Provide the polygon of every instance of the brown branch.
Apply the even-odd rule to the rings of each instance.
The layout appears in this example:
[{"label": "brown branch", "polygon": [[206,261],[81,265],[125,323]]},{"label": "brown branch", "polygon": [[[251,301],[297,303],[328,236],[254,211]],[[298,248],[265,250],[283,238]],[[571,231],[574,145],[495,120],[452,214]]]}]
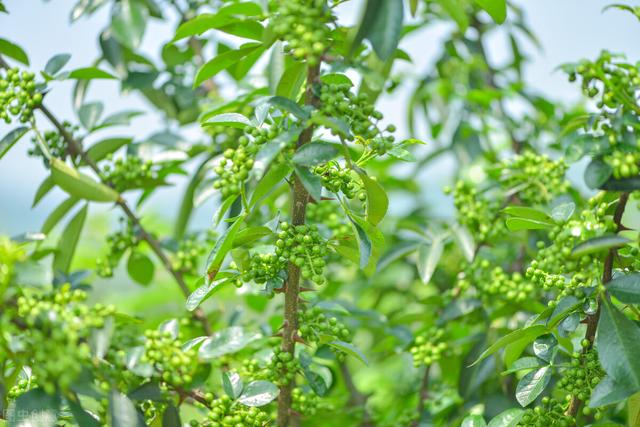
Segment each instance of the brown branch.
[{"label": "brown branch", "polygon": [[412,424],[413,427],[417,427],[420,425],[420,421],[425,408],[425,403],[429,396],[429,379],[430,369],[431,365],[427,365],[425,370],[419,392],[419,399],[417,409],[418,413],[418,417]]},{"label": "brown branch", "polygon": [[[285,286],[284,320],[282,346],[282,350],[294,355],[295,346],[298,327],[297,320],[300,289],[300,269],[289,261],[288,268],[288,275]],[[293,226],[305,224],[306,208],[310,197],[297,174],[294,180],[291,211],[291,221]],[[281,386],[278,399],[277,422],[278,427],[290,427],[291,419],[292,392],[295,380]],[[308,68],[306,83],[305,105],[318,105],[319,99],[315,96],[313,86],[319,76],[320,64]],[[311,141],[315,127],[310,124],[300,135],[297,142],[297,148]]]},{"label": "brown branch", "polygon": [[[584,338],[590,342],[589,346],[583,348],[582,353],[587,352],[593,345],[601,312],[600,301],[598,301],[598,306],[595,313],[587,316],[586,321],[587,327]],[[602,277],[602,284],[605,285],[612,280],[613,264],[617,254],[617,248],[611,248],[608,253],[605,259]],[[629,193],[625,192],[619,198],[615,213],[613,219],[619,233],[623,228],[621,222],[624,211],[629,198]],[[583,402],[575,395],[573,395],[568,408],[565,414],[576,417],[579,409]]]},{"label": "brown branch", "polygon": [[347,365],[345,362],[340,362],[339,367],[346,387],[349,393],[350,397],[348,402],[348,406],[354,408],[362,408],[363,414],[362,420],[359,426],[362,427],[373,427],[374,425],[365,406],[368,399],[368,396],[360,392],[356,387]]}]

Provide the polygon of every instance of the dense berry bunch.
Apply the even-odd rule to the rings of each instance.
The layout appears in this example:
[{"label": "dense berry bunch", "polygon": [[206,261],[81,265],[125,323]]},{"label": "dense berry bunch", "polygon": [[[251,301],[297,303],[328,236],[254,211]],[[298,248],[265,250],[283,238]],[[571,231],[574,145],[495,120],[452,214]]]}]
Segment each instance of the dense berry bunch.
[{"label": "dense berry bunch", "polygon": [[[568,398],[575,396],[585,403],[585,415],[591,415],[591,410],[588,406],[588,401],[591,395],[592,391],[604,377],[605,373],[599,362],[597,352],[592,349],[582,353],[575,352],[572,356],[570,367],[563,371],[563,375],[558,384],[559,387],[569,393]],[[586,339],[584,344],[589,345],[589,341]]]},{"label": "dense berry bunch", "polygon": [[158,179],[157,171],[153,170],[153,163],[150,159],[145,161],[137,156],[125,156],[127,157],[117,159],[111,164],[105,164],[101,172],[101,178],[112,185],[119,193],[131,189],[140,188],[144,187],[146,183],[152,182]]},{"label": "dense berry bunch", "polygon": [[316,113],[329,117],[338,117],[347,123],[353,136],[359,137],[366,141],[378,141],[369,148],[383,155],[391,146],[396,139],[392,134],[395,130],[395,125],[388,125],[384,132],[378,127],[378,123],[383,117],[382,113],[376,110],[366,95],[356,95],[351,90],[351,85],[346,84],[334,84],[322,85],[320,91],[321,106]]},{"label": "dense berry bunch", "polygon": [[253,281],[258,284],[263,284],[280,276],[281,273],[286,266],[286,259],[275,254],[271,253],[272,254],[254,254],[251,258],[249,268],[244,273],[242,279],[246,282]]},{"label": "dense berry bunch", "polygon": [[605,217],[606,203],[591,199],[592,209],[584,210],[578,219],[570,220],[563,224],[555,226],[549,234],[549,238],[552,243],[546,247],[544,242],[538,242],[539,250],[536,259],[532,261],[525,275],[536,284],[546,290],[557,290],[557,300],[568,295],[580,297],[584,296],[582,288],[596,286],[601,275],[603,264],[601,258],[594,254],[586,254],[579,257],[572,257],[572,251],[575,246],[584,241],[602,235],[615,229],[615,225],[610,217]]},{"label": "dense berry bunch", "polygon": [[180,387],[188,385],[192,382],[194,373],[197,366],[196,359],[196,353],[194,349],[183,351],[181,345],[175,337],[168,331],[149,330],[145,332],[145,352],[141,359],[142,363],[150,363],[158,373],[164,382],[173,386]]},{"label": "dense berry bunch", "polygon": [[238,146],[235,148],[228,148],[223,153],[223,157],[214,169],[219,178],[213,184],[215,189],[219,189],[224,198],[239,194],[244,183],[247,179],[254,165],[254,160],[259,148],[267,142],[275,138],[278,134],[279,130],[275,125],[267,128],[255,128],[248,125],[245,131],[245,135],[238,137]]},{"label": "dense berry bunch", "polygon": [[284,351],[279,347],[275,347],[273,356],[266,366],[260,373],[258,376],[274,383],[279,386],[288,384],[294,380],[296,375],[301,368],[300,362],[290,353]]},{"label": "dense berry bunch", "polygon": [[519,427],[569,427],[574,425],[575,420],[570,416],[565,415],[565,409],[563,405],[554,400],[544,396],[541,401],[541,406],[526,410],[517,425]]},{"label": "dense berry bunch", "polygon": [[569,184],[564,177],[568,167],[564,160],[553,161],[545,155],[540,155],[531,151],[527,151],[501,163],[501,182],[507,190],[518,189],[517,195],[526,206],[539,205],[544,205],[550,202],[554,197],[567,191]]},{"label": "dense berry bunch", "polygon": [[[124,254],[128,250],[137,247],[140,242],[134,226],[128,221],[125,228],[124,226],[122,231],[119,231],[107,236],[106,240],[108,245],[108,254],[103,258],[98,259],[96,262],[96,266],[97,274],[102,277],[113,277],[113,270],[117,265]],[[122,218],[120,220],[122,227],[126,219]]]},{"label": "dense berry bunch", "polygon": [[185,274],[197,274],[197,269],[201,258],[206,254],[207,250],[206,242],[202,242],[195,236],[191,236],[181,240],[176,251],[172,254],[171,259],[173,267],[176,271],[179,271]]},{"label": "dense berry bunch", "polygon": [[338,162],[332,161],[321,165],[317,166],[312,169],[313,173],[320,176],[323,187],[333,193],[337,193],[342,192],[347,198],[352,199],[355,197],[362,201],[366,200],[366,193],[362,185],[351,169],[342,167]]},{"label": "dense berry bunch", "polygon": [[291,54],[297,59],[306,59],[310,65],[318,64],[321,56],[328,47],[327,43],[330,35],[330,30],[327,24],[333,20],[331,11],[326,4],[326,0],[287,0],[286,2],[274,1],[270,8],[277,13],[272,16],[273,29],[278,38],[286,42],[284,47],[285,51]]},{"label": "dense berry bunch", "polygon": [[425,334],[417,336],[409,350],[413,357],[413,362],[415,367],[419,367],[423,365],[428,366],[439,361],[448,347],[447,343],[442,340],[444,334],[444,330],[436,328],[433,328]]},{"label": "dense berry bunch", "polygon": [[7,124],[11,123],[12,117],[19,117],[20,122],[25,123],[29,121],[33,115],[33,109],[39,105],[42,101],[42,94],[36,91],[35,75],[32,72],[22,71],[16,68],[6,69],[4,76],[0,69],[0,120],[4,120]]},{"label": "dense berry bunch", "polygon": [[[68,152],[66,141],[62,135],[58,132],[53,130],[50,130],[43,133],[43,138],[51,156],[61,159],[65,159],[69,153]],[[32,140],[33,145],[28,151],[29,156],[45,158],[45,156],[37,142],[37,137],[33,137]],[[79,130],[79,126],[73,125],[68,121],[64,121],[63,125],[66,130],[71,136]]]},{"label": "dense berry bunch", "polygon": [[312,393],[306,393],[300,388],[294,388],[292,392],[292,409],[303,416],[310,417],[314,416],[318,411],[321,399],[316,395]]},{"label": "dense berry bunch", "polygon": [[612,169],[612,173],[615,179],[627,178],[638,175],[640,171],[638,165],[640,161],[640,152],[625,152],[616,150],[609,155],[603,158],[604,162],[608,164]]},{"label": "dense berry bunch", "polygon": [[255,407],[248,407],[234,402],[226,395],[212,401],[210,405],[210,410],[207,416],[208,419],[201,423],[191,423],[192,426],[215,427],[237,427],[241,426],[248,427],[262,427],[268,425],[271,420],[270,416],[265,412]]},{"label": "dense berry bunch", "polygon": [[24,377],[21,376],[14,386],[11,387],[7,393],[7,396],[10,400],[14,400],[23,394],[32,389],[38,386],[37,382],[37,378],[32,374]]},{"label": "dense berry bunch", "polygon": [[25,366],[30,366],[40,385],[49,393],[53,393],[57,388],[67,389],[79,375],[83,367],[91,364],[91,352],[88,341],[93,331],[104,326],[105,319],[115,313],[115,308],[111,306],[106,307],[100,304],[90,307],[83,303],[87,297],[82,290],[72,290],[67,283],[57,291],[36,295],[22,295],[17,301],[19,319],[29,328],[28,332],[20,335],[24,351],[21,355],[27,358],[23,362]]},{"label": "dense berry bunch", "polygon": [[326,281],[324,274],[324,268],[326,264],[324,258],[328,253],[326,242],[319,234],[317,226],[313,225],[303,225],[293,226],[288,223],[284,222],[280,226],[281,230],[278,235],[278,239],[276,242],[276,255],[292,263],[300,269],[302,278],[309,280],[318,285],[323,285]]},{"label": "dense berry bunch", "polygon": [[330,201],[316,201],[318,202],[308,204],[306,214],[308,222],[317,224],[321,224],[327,227],[331,233],[332,238],[338,239],[346,236],[351,233],[351,227],[343,221],[342,217],[339,214],[339,205]]},{"label": "dense berry bunch", "polygon": [[449,194],[453,192],[454,200],[454,205],[458,214],[458,219],[460,223],[468,228],[471,233],[475,236],[477,241],[482,242],[504,230],[501,226],[501,222],[492,223],[490,218],[495,218],[500,206],[495,202],[487,200],[481,197],[475,186],[468,182],[460,180],[456,184],[453,190],[448,187],[444,189],[445,194]]},{"label": "dense berry bunch", "polygon": [[323,336],[332,336],[335,340],[349,341],[351,340],[349,331],[345,325],[338,321],[337,317],[327,317],[319,307],[314,307],[307,310],[298,312],[298,316],[299,332],[302,339],[308,342],[318,342]]},{"label": "dense berry bunch", "polygon": [[496,265],[492,269],[490,260],[477,258],[465,269],[458,274],[457,287],[463,292],[469,289],[473,286],[478,292],[481,298],[486,301],[494,301],[498,298],[509,303],[514,302],[519,303],[523,302],[532,297],[535,292],[535,286],[520,273],[516,272],[510,274],[504,271],[502,267]]}]

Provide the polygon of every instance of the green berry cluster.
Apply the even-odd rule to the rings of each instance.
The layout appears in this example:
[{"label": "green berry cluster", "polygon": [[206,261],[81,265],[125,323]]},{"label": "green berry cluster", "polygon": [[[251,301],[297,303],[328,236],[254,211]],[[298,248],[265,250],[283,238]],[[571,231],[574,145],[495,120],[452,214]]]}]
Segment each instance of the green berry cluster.
[{"label": "green berry cluster", "polygon": [[[573,395],[585,403],[583,411],[585,415],[591,415],[591,408],[588,407],[589,399],[593,390],[604,377],[605,373],[599,362],[597,352],[593,349],[581,353],[577,352],[573,353],[569,368],[564,370],[561,378],[558,383],[558,387],[568,393],[567,400],[570,400]],[[583,345],[589,346],[590,342],[586,339]],[[594,415],[599,414],[598,410]]]},{"label": "green berry cluster", "polygon": [[331,11],[326,5],[326,0],[287,0],[286,2],[274,1],[270,8],[276,12],[272,17],[273,29],[277,37],[286,42],[284,48],[287,53],[292,54],[295,59],[301,60],[305,59],[309,64],[314,65],[318,63],[321,56],[327,48],[327,42],[330,36],[330,30],[327,24],[333,20]]},{"label": "green berry cluster", "polygon": [[202,242],[195,236],[190,236],[183,239],[179,242],[177,250],[171,254],[171,261],[174,270],[179,271],[184,274],[189,274],[196,275],[201,258],[206,254],[207,250],[206,242]]},{"label": "green berry cluster", "polygon": [[612,173],[615,179],[628,178],[638,175],[640,171],[638,165],[640,161],[640,152],[626,152],[615,150],[610,155],[604,156],[603,160],[612,168]]},{"label": "green berry cluster", "polygon": [[313,417],[317,412],[319,408],[321,400],[318,396],[312,393],[306,393],[300,388],[294,388],[292,391],[292,406],[293,411],[306,417]]},{"label": "green berry cluster", "polygon": [[6,69],[3,76],[2,70],[0,70],[0,120],[2,120],[7,124],[12,123],[12,117],[19,117],[19,122],[26,123],[33,117],[33,109],[42,103],[42,94],[36,91],[35,74],[27,71],[21,71],[16,68]]},{"label": "green berry cluster", "polygon": [[356,178],[355,174],[351,169],[343,167],[336,161],[331,161],[315,167],[311,170],[316,175],[320,176],[323,187],[333,193],[337,193],[342,192],[348,199],[352,199],[356,197],[361,201],[366,201],[366,192],[358,178]]},{"label": "green berry cluster", "polygon": [[214,188],[219,190],[224,198],[239,194],[253,167],[255,157],[260,147],[269,141],[273,139],[279,134],[279,130],[276,126],[272,126],[263,128],[258,128],[247,126],[245,129],[245,134],[238,138],[238,146],[235,148],[227,148],[223,153],[223,157],[214,169],[215,173],[218,175],[218,179],[213,183]]},{"label": "green berry cluster", "polygon": [[565,408],[557,401],[548,397],[543,397],[541,400],[541,405],[531,409],[526,410],[517,425],[519,427],[569,427],[574,425],[575,421],[573,417],[565,415]]},{"label": "green berry cluster", "polygon": [[526,206],[539,205],[546,205],[556,196],[566,192],[570,186],[565,176],[568,166],[564,160],[560,159],[556,161],[552,160],[547,156],[538,154],[531,151],[526,151],[522,154],[518,154],[514,158],[506,160],[501,163],[501,173],[500,180],[503,186],[508,190],[517,188],[519,197]]},{"label": "green berry cluster", "polygon": [[466,227],[475,236],[477,241],[482,242],[501,233],[505,229],[501,226],[501,222],[492,222],[491,218],[495,218],[500,208],[499,204],[481,197],[477,188],[467,181],[459,180],[456,184],[454,190],[446,186],[444,190],[445,194],[449,194],[453,193],[454,203],[457,213],[459,222]]},{"label": "green berry cluster", "polygon": [[27,333],[22,334],[21,339],[25,351],[21,355],[27,359],[21,362],[26,366],[30,366],[39,383],[50,394],[59,388],[66,391],[80,374],[83,366],[91,365],[91,352],[88,342],[93,330],[103,328],[106,318],[115,314],[115,307],[98,304],[92,307],[85,305],[87,294],[79,289],[72,290],[69,284],[65,284],[56,291],[46,293],[20,296],[17,301],[19,320],[29,327]]},{"label": "green berry cluster", "polygon": [[210,404],[210,410],[207,415],[208,419],[201,423],[192,423],[191,426],[198,425],[205,427],[262,427],[268,425],[271,421],[269,414],[256,407],[249,407],[236,403],[226,395],[214,400]]},{"label": "green berry cluster", "polygon": [[132,189],[144,187],[147,183],[155,181],[159,178],[157,172],[153,167],[153,162],[150,160],[144,160],[137,156],[128,156],[115,159],[111,164],[107,163],[103,167],[100,174],[102,180],[111,184],[116,191],[121,192]]},{"label": "green berry cluster", "polygon": [[283,351],[280,347],[275,347],[273,356],[265,368],[261,372],[259,376],[279,386],[282,386],[290,383],[294,380],[296,375],[301,368],[301,366],[299,362],[291,353]]},{"label": "green berry cluster", "polygon": [[[66,142],[64,138],[59,132],[52,130],[48,130],[43,133],[43,138],[50,154],[55,158],[64,159],[67,157],[68,153]],[[45,159],[45,156],[37,142],[37,137],[32,137],[32,146],[28,151],[28,155],[34,157],[40,157]],[[67,132],[71,135],[73,135],[79,130],[79,126],[74,125],[65,120],[62,124]]]},{"label": "green berry cluster", "polygon": [[535,259],[530,264],[526,271],[526,276],[537,285],[545,290],[554,290],[558,292],[556,301],[550,301],[550,305],[554,305],[557,300],[569,295],[580,297],[584,296],[582,288],[596,286],[601,275],[603,264],[600,256],[586,254],[577,258],[572,256],[572,251],[575,246],[584,241],[613,231],[615,226],[611,217],[605,215],[607,205],[595,198],[590,200],[592,209],[583,210],[579,218],[570,220],[553,228],[548,235],[549,239],[552,243],[546,247],[544,242],[540,241],[537,245],[539,250]]},{"label": "green berry cluster", "polygon": [[462,291],[466,291],[473,286],[478,292],[481,298],[486,301],[503,300],[508,303],[521,303],[531,298],[535,293],[536,289],[533,283],[525,278],[521,273],[517,272],[510,274],[504,271],[502,267],[496,265],[492,269],[490,260],[477,258],[465,269],[458,274],[457,286]]},{"label": "green berry cluster", "polygon": [[413,357],[413,362],[415,367],[428,366],[439,361],[444,353],[448,348],[448,346],[446,342],[442,340],[444,334],[444,330],[437,328],[433,328],[425,334],[416,337],[413,344],[409,350]]},{"label": "green berry cluster", "polygon": [[11,387],[7,393],[8,400],[14,400],[23,394],[32,389],[38,386],[37,382],[37,378],[33,375],[29,375],[28,377],[21,378]]},{"label": "green berry cluster", "polygon": [[180,387],[188,385],[192,382],[195,371],[197,367],[196,356],[196,351],[192,349],[184,351],[179,341],[169,331],[147,330],[145,333],[145,352],[141,359],[142,363],[150,363],[156,370],[164,382],[172,386]]},{"label": "green berry cluster", "polygon": [[96,259],[96,272],[101,277],[113,277],[113,270],[118,264],[120,260],[127,250],[136,248],[140,242],[133,224],[128,221],[125,227],[124,222],[127,220],[120,218],[122,230],[109,235],[106,238],[108,249],[108,254],[103,258]]},{"label": "green berry cluster", "polygon": [[279,225],[281,230],[278,234],[278,239],[276,242],[275,254],[280,258],[288,261],[300,268],[302,278],[310,281],[318,285],[322,285],[326,283],[324,275],[324,270],[326,263],[324,259],[328,252],[326,241],[320,235],[317,226],[313,225],[300,225],[294,226],[284,222]]},{"label": "green berry cluster", "polygon": [[351,335],[347,327],[343,324],[335,317],[327,317],[318,306],[298,312],[298,317],[299,333],[301,338],[306,341],[316,343],[321,340],[322,336],[331,336],[335,339],[350,342],[351,340]]},{"label": "green berry cluster", "polygon": [[327,227],[331,233],[332,238],[339,239],[348,235],[351,233],[351,227],[343,221],[343,216],[339,215],[339,205],[330,201],[326,200],[324,201],[318,201],[308,204],[306,214],[308,222],[312,223],[321,224]]},{"label": "green berry cluster", "polygon": [[251,257],[249,267],[243,274],[242,279],[245,282],[253,281],[258,284],[264,284],[273,279],[278,277],[286,266],[286,258],[277,255],[273,253],[267,254],[255,254]]},{"label": "green berry cluster", "polygon": [[351,132],[350,138],[358,137],[365,141],[377,141],[371,149],[383,154],[391,147],[396,138],[392,134],[396,129],[394,125],[389,125],[383,132],[378,125],[383,116],[381,112],[376,110],[365,94],[358,95],[352,92],[350,84],[332,84],[322,85],[320,91],[321,106],[315,113],[329,117],[339,117],[348,124]]}]

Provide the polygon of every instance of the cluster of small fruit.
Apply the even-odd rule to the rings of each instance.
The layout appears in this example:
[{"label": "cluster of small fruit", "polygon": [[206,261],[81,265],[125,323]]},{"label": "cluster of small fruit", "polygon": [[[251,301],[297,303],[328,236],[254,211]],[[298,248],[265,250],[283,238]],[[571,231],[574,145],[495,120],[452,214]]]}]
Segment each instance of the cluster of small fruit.
[{"label": "cluster of small fruit", "polygon": [[349,139],[359,137],[366,141],[369,148],[380,155],[385,154],[393,145],[395,138],[392,134],[397,129],[393,124],[389,125],[382,131],[378,126],[379,121],[383,119],[383,114],[375,109],[365,94],[358,95],[352,92],[350,83],[343,84],[325,84],[320,87],[320,96],[321,106],[313,113],[328,117],[339,117],[348,124],[351,135],[345,136]]},{"label": "cluster of small fruit", "polygon": [[333,193],[337,193],[342,192],[348,199],[352,199],[356,197],[361,201],[366,201],[366,193],[360,181],[352,170],[342,166],[337,161],[331,161],[313,168],[312,172],[320,177],[323,187]]},{"label": "cluster of small fruit", "polygon": [[211,242],[207,239],[203,240],[196,235],[191,235],[180,240],[177,250],[171,254],[171,261],[173,269],[182,273],[194,275],[198,274],[197,270],[201,259],[207,252],[207,248],[210,247]]},{"label": "cluster of small fruit", "polygon": [[602,260],[597,256],[587,254],[577,257],[572,255],[573,249],[580,243],[614,230],[615,225],[611,216],[605,216],[607,204],[594,198],[590,200],[591,209],[583,210],[578,219],[572,219],[553,228],[548,235],[551,244],[545,248],[545,242],[538,242],[538,253],[526,271],[526,277],[540,287],[546,290],[554,290],[558,292],[556,300],[568,295],[584,297],[583,288],[591,287],[598,283],[603,267]]},{"label": "cluster of small fruit", "polygon": [[481,197],[477,188],[469,182],[460,179],[456,184],[454,190],[446,186],[444,190],[445,194],[449,194],[453,193],[454,201],[454,205],[456,209],[458,221],[468,229],[474,236],[478,242],[484,242],[493,237],[501,234],[506,230],[502,221],[494,221],[499,211],[500,205],[495,201]]},{"label": "cluster of small fruit", "polygon": [[31,374],[26,378],[21,378],[11,387],[7,393],[8,400],[14,400],[23,394],[32,389],[38,387],[37,377]]},{"label": "cluster of small fruit", "polygon": [[273,1],[269,9],[275,12],[271,19],[274,32],[278,38],[286,42],[284,48],[287,53],[292,54],[294,58],[301,60],[305,59],[311,65],[317,64],[321,56],[328,47],[328,41],[330,37],[330,29],[328,25],[333,19],[331,10],[326,4],[326,0],[289,0],[285,2]]},{"label": "cluster of small fruit", "polygon": [[625,152],[616,150],[602,159],[612,168],[612,173],[615,179],[628,178],[638,175],[640,171],[638,165],[640,161],[640,152]]},{"label": "cluster of small fruit", "polygon": [[457,281],[457,287],[463,292],[468,290],[473,286],[478,292],[480,297],[486,301],[495,301],[497,299],[503,300],[508,303],[521,303],[532,297],[536,293],[536,289],[533,283],[525,278],[521,273],[517,272],[510,274],[504,271],[503,267],[497,266],[491,267],[491,261],[477,257],[465,269],[458,274]]},{"label": "cluster of small fruit", "polygon": [[275,125],[271,125],[273,126],[260,128],[248,126],[244,130],[245,134],[241,136],[237,139],[239,145],[235,148],[227,148],[223,153],[223,157],[214,168],[215,173],[219,176],[213,183],[214,188],[219,190],[224,198],[239,194],[254,165],[255,157],[260,147],[277,136],[281,130]]},{"label": "cluster of small fruit", "polygon": [[42,103],[42,94],[36,91],[35,74],[27,71],[21,71],[16,68],[10,68],[5,71],[3,76],[2,69],[0,69],[0,120],[2,120],[7,124],[12,123],[12,117],[18,117],[20,122],[25,123],[29,121],[33,116],[33,109]]},{"label": "cluster of small fruit", "polygon": [[122,230],[107,236],[108,254],[103,258],[96,259],[96,272],[101,277],[113,277],[113,270],[117,265],[124,254],[127,250],[136,248],[140,242],[133,224],[125,220],[125,218],[120,218],[120,225]]},{"label": "cluster of small fruit", "polygon": [[301,367],[300,363],[291,353],[284,351],[277,345],[273,350],[273,355],[268,364],[260,371],[256,377],[270,381],[278,386],[282,386],[291,383],[295,378],[296,374],[300,371]]},{"label": "cluster of small fruit", "polygon": [[207,415],[207,419],[201,422],[191,420],[190,425],[193,427],[235,427],[241,426],[246,427],[263,427],[269,424],[272,420],[271,416],[266,412],[256,407],[248,407],[234,401],[229,397],[225,395],[212,401],[209,405],[210,409]]},{"label": "cluster of small fruit", "polygon": [[[58,131],[52,130],[48,130],[43,133],[43,139],[52,157],[61,159],[65,159],[69,153],[65,139]],[[46,158],[42,150],[37,142],[37,137],[32,137],[32,146],[28,151],[28,155],[34,157],[40,157],[46,162]],[[74,125],[65,120],[62,124],[68,133],[73,136],[79,130],[79,126]]]},{"label": "cluster of small fruit", "polygon": [[446,341],[443,341],[444,331],[443,329],[433,328],[424,334],[417,336],[409,350],[413,357],[413,362],[415,367],[428,366],[439,361],[448,348]]},{"label": "cluster of small fruit", "polygon": [[275,254],[281,259],[289,261],[300,269],[302,278],[310,281],[318,285],[322,285],[326,283],[324,274],[324,270],[326,263],[324,259],[328,252],[326,241],[320,235],[317,226],[313,225],[300,225],[294,226],[282,221],[276,244]]},{"label": "cluster of small fruit", "polygon": [[109,163],[104,164],[101,171],[100,176],[103,181],[109,183],[116,191],[121,192],[132,189],[143,188],[148,184],[158,181],[158,172],[154,169],[152,160],[142,160],[139,156],[131,155],[118,158]]},{"label": "cluster of small fruit", "polygon": [[351,342],[351,334],[347,327],[335,317],[327,317],[318,306],[305,310],[298,311],[298,321],[300,337],[307,342],[317,343],[323,335],[332,337],[336,340]]},{"label": "cluster of small fruit", "polygon": [[344,216],[339,215],[339,211],[340,209],[338,204],[328,200],[323,201],[318,201],[307,205],[306,218],[309,223],[317,224],[321,224],[327,227],[331,233],[332,238],[339,239],[349,235],[351,232],[351,227],[343,221]]},{"label": "cluster of small fruit", "polygon": [[264,284],[273,279],[277,278],[281,272],[286,266],[286,258],[278,256],[274,253],[263,254],[257,253],[250,258],[249,268],[242,274],[242,281],[247,282],[253,281],[258,284]]},{"label": "cluster of small fruit", "polygon": [[566,192],[570,186],[564,175],[569,167],[563,159],[555,161],[546,156],[528,150],[500,163],[501,172],[500,181],[504,188],[509,190],[518,188],[518,196],[525,206],[545,205],[558,195]]},{"label": "cluster of small fruit", "polygon": [[575,425],[575,419],[571,416],[565,415],[565,408],[562,404],[551,398],[547,397],[543,397],[541,400],[541,405],[531,409],[526,409],[520,420],[517,424],[517,427],[545,427],[549,426],[560,427],[569,427]]},{"label": "cluster of small fruit", "polygon": [[312,417],[316,414],[322,405],[322,399],[314,393],[305,393],[301,388],[297,387],[292,390],[292,403],[291,407],[293,411],[305,417]]},{"label": "cluster of small fruit", "polygon": [[88,341],[94,331],[103,327],[107,318],[115,314],[115,307],[98,304],[91,307],[84,303],[87,297],[86,293],[78,289],[72,290],[68,283],[55,290],[41,294],[24,294],[17,299],[17,322],[26,325],[28,329],[20,334],[24,350],[20,355],[22,364],[31,367],[32,373],[38,379],[38,383],[47,393],[52,393],[57,389],[67,390],[79,375],[83,366],[91,365],[91,352]]},{"label": "cluster of small fruit", "polygon": [[141,358],[141,362],[151,364],[155,369],[162,380],[166,383],[172,386],[179,387],[187,386],[192,382],[194,373],[197,366],[196,357],[196,352],[192,349],[184,351],[180,342],[174,337],[170,331],[148,330],[145,333],[145,352]]},{"label": "cluster of small fruit", "polygon": [[[557,384],[559,388],[568,392],[567,400],[569,400],[574,396],[585,403],[583,410],[584,415],[593,415],[597,420],[602,416],[599,410],[594,411],[589,406],[589,401],[592,391],[604,377],[606,375],[599,362],[597,353],[593,348],[581,353],[577,352],[573,353],[569,368],[565,369],[562,373],[562,377]],[[582,343],[583,347],[587,348],[591,345],[589,341],[585,339]]]}]

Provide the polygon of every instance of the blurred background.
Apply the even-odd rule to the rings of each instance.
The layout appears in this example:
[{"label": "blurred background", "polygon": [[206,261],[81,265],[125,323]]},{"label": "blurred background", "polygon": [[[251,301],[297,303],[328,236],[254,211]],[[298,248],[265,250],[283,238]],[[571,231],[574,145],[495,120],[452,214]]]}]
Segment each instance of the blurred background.
[{"label": "blurred background", "polygon": [[[569,104],[580,101],[578,88],[568,83],[565,75],[556,69],[560,64],[596,56],[604,48],[624,54],[633,61],[640,59],[639,26],[631,14],[615,10],[602,11],[609,2],[605,0],[547,0],[521,1],[514,2],[522,8],[533,33],[540,39],[541,49],[522,39],[523,51],[529,62],[525,68],[524,80],[533,89],[549,99]],[[4,2],[10,14],[0,14],[0,37],[20,44],[29,53],[32,71],[41,70],[49,58],[58,53],[72,54],[69,68],[87,66],[95,60],[98,50],[97,34],[109,21],[109,8],[103,8],[89,18],[84,17],[72,24],[69,18],[70,12],[77,0],[9,0]],[[30,142],[25,138],[0,161],[0,233],[9,235],[38,230],[46,216],[65,196],[58,190],[52,192],[36,209],[31,209],[34,192],[47,173],[38,159],[26,156]],[[400,136],[408,137],[407,116],[407,102],[416,80],[427,73],[442,46],[441,39],[452,29],[450,25],[440,24],[413,33],[402,41],[401,46],[414,59],[412,64],[400,61],[397,66],[399,71],[412,78],[403,79],[398,90],[380,100],[379,109],[386,115],[385,120],[397,124]],[[92,85],[86,100],[105,102],[105,114],[121,110],[152,111],[140,97],[119,93],[119,82],[101,80]],[[437,216],[448,216],[452,211],[451,203],[440,190],[448,182],[452,166],[445,157],[421,173],[430,184],[425,187],[424,202],[430,204]],[[159,219],[175,215],[180,194],[187,180],[176,179],[171,187],[158,193],[144,209],[154,212]],[[169,128],[158,115],[146,114],[135,118],[129,128],[103,132],[100,136],[127,134],[141,140]],[[159,60],[162,45],[172,38],[173,25],[151,19],[141,49],[152,59]],[[71,101],[72,82],[54,82],[52,92],[46,97],[46,105],[63,119],[74,119]],[[487,57],[497,66],[511,55],[506,37],[499,30],[492,33],[487,46]],[[340,8],[340,19],[346,23],[357,21],[363,1],[353,0]],[[206,228],[215,209],[213,201],[200,207],[195,218],[195,225]],[[429,141],[429,135],[418,126],[413,137]],[[0,135],[10,130],[0,123]],[[198,129],[186,129],[198,138]],[[395,209],[402,209],[402,203],[394,203]],[[99,222],[99,211],[93,220]]]}]

